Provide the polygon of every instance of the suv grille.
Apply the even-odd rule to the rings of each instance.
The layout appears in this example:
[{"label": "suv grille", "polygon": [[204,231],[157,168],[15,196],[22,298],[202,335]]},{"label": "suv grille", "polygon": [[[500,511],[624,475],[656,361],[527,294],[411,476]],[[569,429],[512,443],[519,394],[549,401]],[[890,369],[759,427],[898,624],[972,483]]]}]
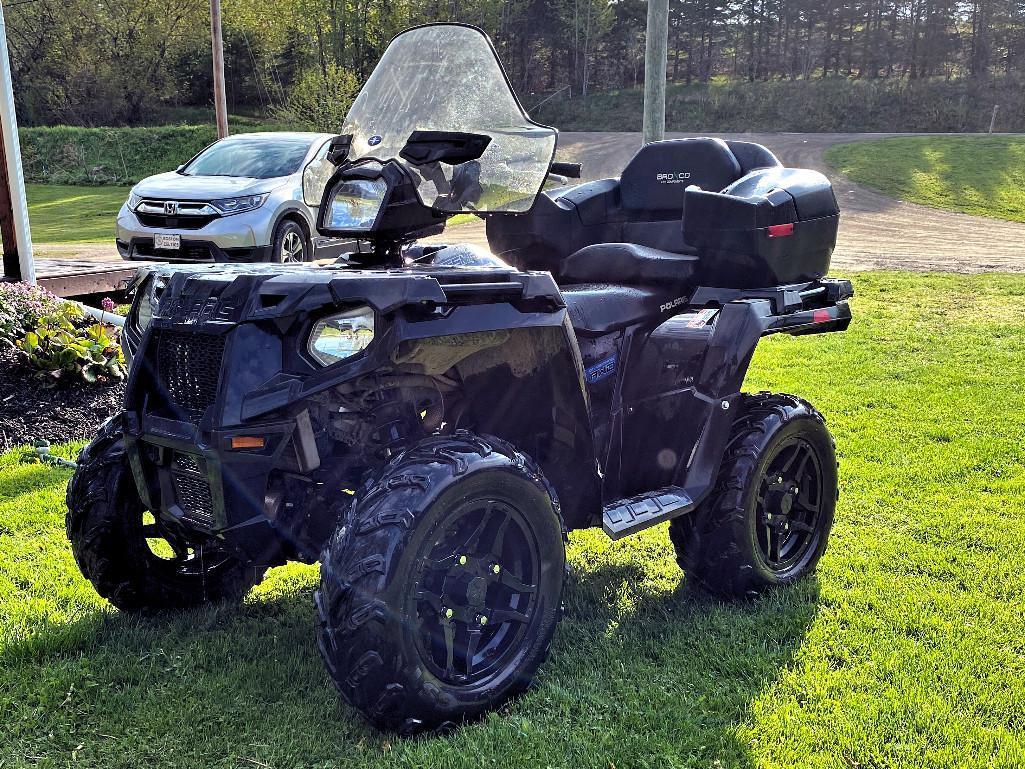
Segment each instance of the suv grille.
[{"label": "suv grille", "polygon": [[175,496],[178,504],[187,518],[211,529],[215,524],[214,506],[210,487],[205,477],[201,474],[200,467],[196,459],[190,455],[175,452],[172,468],[172,478]]},{"label": "suv grille", "polygon": [[163,215],[137,212],[136,216],[143,225],[148,227],[193,230],[201,229],[218,217],[214,215],[168,216]]},{"label": "suv grille", "polygon": [[162,331],[157,341],[157,364],[159,379],[174,406],[194,421],[198,421],[216,398],[224,350],[225,336],[188,332]]}]

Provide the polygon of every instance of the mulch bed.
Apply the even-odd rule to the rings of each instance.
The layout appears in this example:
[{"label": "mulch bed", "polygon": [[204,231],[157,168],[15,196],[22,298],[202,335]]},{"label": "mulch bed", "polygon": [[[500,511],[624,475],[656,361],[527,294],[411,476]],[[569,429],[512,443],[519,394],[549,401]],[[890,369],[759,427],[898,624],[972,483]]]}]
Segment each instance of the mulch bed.
[{"label": "mulch bed", "polygon": [[125,387],[123,383],[105,384],[88,384],[83,382],[49,387],[34,376],[34,372],[20,365],[15,350],[0,346],[0,451],[6,451],[17,445],[29,444],[35,439],[45,439],[52,444],[91,437],[106,418],[121,409]]}]

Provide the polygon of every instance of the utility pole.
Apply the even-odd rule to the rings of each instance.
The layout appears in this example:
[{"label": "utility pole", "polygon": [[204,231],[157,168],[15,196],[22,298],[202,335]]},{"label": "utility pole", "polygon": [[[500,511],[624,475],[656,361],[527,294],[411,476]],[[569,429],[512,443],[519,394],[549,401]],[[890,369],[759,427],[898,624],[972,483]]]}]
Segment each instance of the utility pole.
[{"label": "utility pole", "polygon": [[225,138],[228,134],[223,57],[223,47],[220,0],[210,0],[213,72],[214,100],[217,129],[219,139]]},{"label": "utility pole", "polygon": [[0,122],[2,126],[0,133],[0,233],[3,250],[3,275],[5,279],[35,283],[35,272],[18,132],[5,23],[2,7],[0,5]]},{"label": "utility pole", "polygon": [[667,57],[669,0],[648,0],[646,37],[643,119],[643,144],[663,139],[665,130],[666,75]]}]

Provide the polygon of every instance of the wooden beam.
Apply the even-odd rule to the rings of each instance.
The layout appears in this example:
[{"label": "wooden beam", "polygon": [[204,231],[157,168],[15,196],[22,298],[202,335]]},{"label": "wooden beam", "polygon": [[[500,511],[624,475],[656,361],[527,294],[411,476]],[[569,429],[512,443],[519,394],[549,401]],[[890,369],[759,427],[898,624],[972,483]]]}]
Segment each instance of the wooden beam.
[{"label": "wooden beam", "polygon": [[5,23],[2,7],[0,7],[0,238],[2,238],[4,279],[35,283],[35,275],[27,204],[25,195],[23,174]]},{"label": "wooden beam", "polygon": [[669,0],[648,0],[645,60],[644,101],[643,112],[643,140],[645,144],[663,139],[665,131],[665,111]]},{"label": "wooden beam", "polygon": [[220,0],[210,0],[213,73],[214,101],[218,138],[224,138],[228,135],[228,131],[223,56],[223,45]]}]

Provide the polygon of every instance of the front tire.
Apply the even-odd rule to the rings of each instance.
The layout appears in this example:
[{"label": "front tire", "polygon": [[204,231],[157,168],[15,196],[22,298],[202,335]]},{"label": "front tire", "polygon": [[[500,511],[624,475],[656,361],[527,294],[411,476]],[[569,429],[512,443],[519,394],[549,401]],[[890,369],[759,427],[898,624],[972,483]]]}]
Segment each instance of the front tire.
[{"label": "front tire", "polygon": [[149,523],[135,487],[124,448],[122,432],[117,419],[111,419],[102,426],[96,438],[80,452],[76,470],[67,487],[66,529],[77,565],[99,594],[119,609],[128,612],[153,612],[187,608],[220,601],[238,601],[262,578],[263,569],[249,567],[215,545],[190,542],[167,530],[155,518]]},{"label": "front tire", "polygon": [[833,521],[837,496],[837,467],[834,444],[821,414],[805,401],[794,396],[763,393],[744,397],[713,491],[694,513],[672,520],[669,531],[678,562],[689,580],[705,591],[724,598],[752,597],[770,587],[789,584],[812,572],[825,549]]},{"label": "front tire", "polygon": [[503,441],[460,433],[455,436],[429,438],[397,456],[374,482],[360,492],[322,555],[321,585],[315,597],[320,620],[318,641],[327,668],[342,696],[377,728],[409,734],[442,729],[490,711],[525,689],[546,657],[560,614],[565,562],[564,533],[556,498],[536,465]]},{"label": "front tire", "polygon": [[272,253],[274,261],[281,263],[302,263],[311,259],[312,249],[308,238],[302,226],[292,219],[284,219],[275,229],[272,244]]}]

